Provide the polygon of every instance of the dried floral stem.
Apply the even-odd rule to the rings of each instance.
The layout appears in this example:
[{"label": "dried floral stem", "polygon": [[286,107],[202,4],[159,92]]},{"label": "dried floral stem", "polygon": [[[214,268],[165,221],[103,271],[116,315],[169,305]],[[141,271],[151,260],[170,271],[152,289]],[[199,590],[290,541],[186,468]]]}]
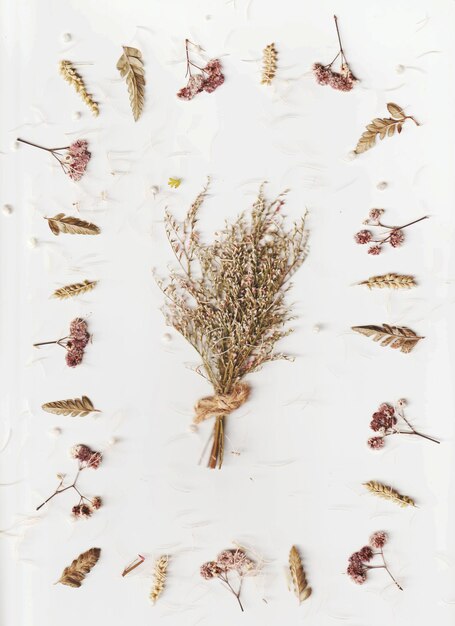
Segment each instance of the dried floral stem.
[{"label": "dried floral stem", "polygon": [[17,141],[31,146],[40,149],[50,152],[54,152],[68,149],[70,147],[68,146],[57,148],[47,148],[45,147],[17,137]]},{"label": "dried floral stem", "polygon": [[401,585],[400,585],[392,574],[386,562],[383,550],[383,548],[380,548],[380,554],[382,558],[383,562],[383,566],[386,571],[399,590],[403,591],[403,589]]},{"label": "dried floral stem", "polygon": [[126,566],[122,573],[122,577],[124,577],[143,563],[145,559],[146,558],[139,554],[137,558],[130,565]]},{"label": "dried floral stem", "polygon": [[36,508],[37,512],[39,510],[52,499],[56,496],[70,489],[75,489],[82,499],[80,500],[85,499],[90,500],[84,497],[78,490],[76,487],[76,485],[79,475],[83,468],[79,466],[76,476],[71,484],[61,489],[60,488],[63,483],[63,477],[59,484],[54,493],[53,493],[43,502]]},{"label": "dried floral stem", "polygon": [[[395,407],[386,403],[381,404],[376,412],[373,413],[370,427],[375,433],[379,433],[379,435],[372,437],[368,440],[369,447],[375,450],[381,449],[385,444],[384,437],[398,434],[409,435],[415,435],[433,442],[439,444],[440,441],[432,437],[422,433],[416,430],[404,414],[404,408],[407,402],[403,399],[399,399]],[[398,417],[402,419],[410,429],[409,431],[403,430],[397,427],[398,421]]]}]

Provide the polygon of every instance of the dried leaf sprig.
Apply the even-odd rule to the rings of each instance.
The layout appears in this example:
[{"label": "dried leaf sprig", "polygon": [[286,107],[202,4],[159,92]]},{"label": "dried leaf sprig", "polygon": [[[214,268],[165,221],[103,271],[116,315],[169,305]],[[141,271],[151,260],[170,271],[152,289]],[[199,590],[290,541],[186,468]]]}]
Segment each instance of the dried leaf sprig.
[{"label": "dried leaf sprig", "polygon": [[[101,232],[99,227],[92,223],[73,216],[67,216],[62,213],[60,213],[52,217],[44,217],[52,233],[57,236],[62,233],[76,235],[97,235]],[[72,287],[74,291],[74,286],[72,286]]]},{"label": "dried leaf sprig", "polygon": [[59,70],[65,81],[72,85],[95,117],[99,115],[99,108],[98,103],[95,102],[92,97],[87,91],[84,81],[71,62],[67,60],[61,60],[59,66]]},{"label": "dried leaf sprig", "polygon": [[420,340],[425,338],[418,335],[411,329],[407,327],[396,326],[392,326],[384,323],[382,326],[376,325],[369,325],[355,326],[351,327],[352,330],[367,337],[371,338],[382,346],[387,346],[407,354],[411,352]]},{"label": "dried leaf sprig", "polygon": [[277,62],[278,54],[274,43],[271,43],[264,48],[263,53],[263,66],[262,71],[261,84],[267,85],[271,85],[272,81],[276,75],[277,67]]},{"label": "dried leaf sprig", "polygon": [[289,569],[294,588],[294,592],[298,599],[300,604],[311,596],[312,590],[307,581],[306,576],[304,571],[300,554],[296,546],[292,546],[289,556]]},{"label": "dried leaf sprig", "polygon": [[70,324],[69,335],[57,340],[35,343],[33,347],[39,347],[45,345],[49,345],[53,344],[61,346],[67,351],[66,358],[66,362],[69,367],[75,367],[81,363],[84,355],[85,349],[90,340],[91,336],[88,331],[88,326],[86,321],[81,318],[74,318]]},{"label": "dried leaf sprig", "polygon": [[87,396],[83,396],[80,398],[70,399],[50,402],[43,404],[42,409],[49,413],[60,415],[76,417],[84,417],[93,412],[101,412],[95,408],[91,400]]},{"label": "dried leaf sprig", "polygon": [[[365,546],[358,551],[353,553],[349,558],[347,573],[353,582],[360,585],[365,583],[369,572],[374,569],[384,569],[390,577],[399,590],[403,590],[402,586],[400,585],[390,571],[386,562],[383,549],[388,539],[388,535],[383,531],[377,531],[370,536],[369,545]],[[381,565],[370,565],[375,556],[379,557],[381,561]]]},{"label": "dried leaf sprig", "polygon": [[[316,62],[313,66],[313,73],[318,84],[331,86],[333,89],[346,92],[352,90],[357,80],[350,68],[343,50],[337,17],[334,16],[335,23],[339,45],[339,51],[333,60],[329,64],[325,65]],[[340,59],[340,72],[332,71],[332,66],[339,57]]]},{"label": "dried leaf sprig", "polygon": [[102,453],[93,450],[84,444],[77,444],[71,448],[70,453],[71,457],[78,461],[78,469],[75,478],[69,485],[65,485],[65,475],[59,473],[57,476],[59,483],[54,492],[43,502],[35,510],[39,510],[44,506],[52,499],[56,496],[69,490],[75,490],[79,497],[79,502],[72,507],[72,514],[74,518],[87,518],[91,516],[95,510],[98,510],[102,505],[102,500],[100,496],[92,497],[88,497],[82,494],[77,485],[78,480],[81,472],[86,469],[98,469],[102,461]]},{"label": "dried leaf sprig", "polygon": [[79,283],[73,283],[57,289],[53,292],[52,296],[61,300],[71,298],[88,292],[94,289],[98,282],[95,280],[91,281],[85,280]]},{"label": "dried leaf sprig", "polygon": [[[190,45],[198,50],[202,49],[198,46],[186,39],[185,42],[186,60],[187,66],[186,74],[189,78],[186,86],[179,90],[176,96],[183,100],[191,100],[199,93],[204,92],[211,93],[224,83],[225,78],[222,72],[222,66],[219,59],[212,59],[203,67],[196,65],[190,58],[189,47]],[[201,73],[192,74],[192,68],[198,69]]]},{"label": "dried leaf sprig", "polygon": [[401,107],[394,103],[387,103],[387,109],[391,116],[390,118],[375,118],[367,125],[366,129],[363,133],[358,142],[354,152],[358,154],[362,153],[372,148],[376,143],[377,136],[382,140],[386,137],[390,137],[396,133],[400,134],[406,120],[412,120],[417,127],[421,124],[412,116],[408,116]]},{"label": "dried leaf sprig", "polygon": [[403,508],[410,506],[415,507],[415,503],[413,499],[407,496],[401,494],[390,486],[381,483],[377,481],[369,481],[363,484],[369,492],[383,499],[393,502]]},{"label": "dried leaf sprig", "polygon": [[240,215],[236,220],[217,233],[212,243],[202,243],[197,229],[198,213],[207,192],[207,186],[198,196],[190,208],[184,221],[180,223],[168,212],[165,217],[165,227],[170,244],[179,263],[179,269],[171,270],[167,281],[158,283],[166,295],[165,315],[168,324],[176,329],[198,352],[202,360],[202,368],[197,370],[213,385],[214,394],[196,403],[194,423],[199,423],[210,417],[215,417],[213,441],[208,464],[210,468],[221,467],[223,461],[225,418],[248,399],[250,387],[243,379],[270,361],[289,357],[275,350],[275,344],[292,331],[286,327],[291,318],[286,296],[290,286],[290,279],[305,260],[307,248],[307,234],[303,217],[287,231],[284,217],[281,212],[284,204],[284,193],[271,202],[265,199],[262,186],[251,211]]},{"label": "dried leaf sprig", "polygon": [[[217,557],[216,561],[210,561],[203,564],[200,569],[200,574],[206,581],[215,578],[220,580],[236,598],[243,613],[244,609],[240,599],[243,581],[246,576],[256,574],[258,570],[254,561],[250,559],[242,549],[237,548],[222,551]],[[237,579],[235,583],[233,579]]]},{"label": "dried leaf sprig", "polygon": [[81,554],[72,562],[70,566],[66,567],[57,583],[63,584],[72,587],[76,588],[80,587],[85,577],[98,562],[101,552],[101,548],[92,548]]},{"label": "dried leaf sprig", "polygon": [[[368,439],[368,445],[371,449],[376,450],[383,448],[385,444],[385,437],[398,434],[403,435],[415,435],[436,443],[441,443],[436,439],[424,434],[416,430],[405,415],[404,411],[406,404],[406,400],[400,398],[394,406],[383,402],[379,407],[377,411],[373,413],[370,427],[377,435]],[[399,420],[405,423],[408,430],[403,430],[399,424]]]},{"label": "dried leaf sprig", "polygon": [[150,594],[150,600],[154,605],[158,599],[161,595],[164,590],[165,585],[167,576],[167,570],[169,562],[169,558],[168,555],[163,555],[155,561],[154,572],[154,576],[153,585]]},{"label": "dried leaf sprig", "polygon": [[119,59],[116,66],[121,76],[125,79],[129,94],[130,104],[135,122],[137,121],[142,113],[144,105],[145,93],[145,71],[141,51],[133,47],[123,46],[123,53]]},{"label": "dried leaf sprig", "polygon": [[18,138],[17,141],[48,152],[56,159],[65,174],[74,181],[78,181],[83,177],[91,157],[91,153],[87,150],[88,142],[80,139],[67,146],[59,148],[47,148],[31,142]]},{"label": "dried leaf sprig", "polygon": [[403,231],[406,228],[429,218],[425,216],[400,226],[392,226],[384,224],[381,220],[382,216],[385,211],[384,209],[375,208],[370,210],[368,219],[364,220],[363,224],[372,226],[374,228],[378,228],[385,229],[385,231],[376,233],[366,229],[361,230],[354,235],[354,239],[356,243],[361,245],[372,244],[368,249],[368,254],[375,256],[380,254],[387,243],[393,248],[397,248],[403,245],[405,238]]},{"label": "dried leaf sprig", "polygon": [[359,283],[359,285],[366,285],[370,290],[375,288],[382,289],[390,289],[401,290],[410,289],[416,286],[416,283],[414,277],[410,275],[403,275],[392,273],[387,274],[370,277],[366,280]]}]

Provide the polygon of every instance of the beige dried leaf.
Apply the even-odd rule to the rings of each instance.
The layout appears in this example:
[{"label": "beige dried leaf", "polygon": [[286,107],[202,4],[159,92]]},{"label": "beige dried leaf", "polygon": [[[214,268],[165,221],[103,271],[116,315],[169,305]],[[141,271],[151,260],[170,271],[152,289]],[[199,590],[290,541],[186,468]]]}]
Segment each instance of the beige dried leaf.
[{"label": "beige dried leaf", "polygon": [[45,217],[53,234],[57,236],[61,233],[72,234],[97,235],[101,232],[99,227],[93,223],[60,213],[51,218]]},{"label": "beige dried leaf", "polygon": [[407,327],[391,326],[386,323],[381,326],[373,325],[355,326],[350,329],[371,338],[376,342],[378,342],[383,346],[390,346],[391,348],[398,349],[405,354],[411,352],[416,345],[423,337],[418,335],[413,331]]},{"label": "beige dried leaf", "polygon": [[80,283],[75,283],[59,288],[54,291],[53,296],[60,299],[65,299],[77,296],[88,292],[92,290],[96,285],[98,281],[93,281],[85,280]]},{"label": "beige dried leaf", "polygon": [[97,563],[100,556],[101,550],[100,548],[91,548],[77,557],[71,564],[71,565],[65,568],[59,580],[54,584],[58,584],[58,583],[77,588],[80,587],[85,577]]},{"label": "beige dried leaf", "polygon": [[144,104],[145,84],[145,75],[141,52],[136,48],[123,46],[124,52],[118,61],[116,66],[122,76],[126,81],[130,99],[130,103],[133,114],[134,120],[138,120],[142,112]]},{"label": "beige dried leaf", "polygon": [[367,489],[367,490],[377,496],[388,500],[394,502],[403,508],[409,506],[416,507],[414,500],[407,496],[402,495],[395,490],[391,487],[383,484],[376,481],[369,481],[363,484]]},{"label": "beige dried leaf", "polygon": [[354,152],[358,154],[362,153],[372,148],[375,145],[377,136],[382,140],[387,136],[391,137],[395,134],[395,130],[398,134],[401,133],[403,123],[408,119],[413,120],[416,125],[421,125],[411,116],[406,116],[402,108],[394,103],[388,103],[387,108],[392,117],[390,118],[374,118],[371,123],[366,126],[366,129],[360,138]]},{"label": "beige dried leaf", "polygon": [[267,45],[263,51],[263,64],[261,84],[271,85],[272,81],[276,74],[277,66],[277,60],[278,54],[274,43],[270,43],[272,44]]},{"label": "beige dried leaf", "polygon": [[292,546],[289,556],[289,568],[294,587],[294,591],[299,601],[299,604],[306,600],[311,595],[312,589],[308,585],[302,563],[301,557],[296,546]]},{"label": "beige dried leaf", "polygon": [[69,84],[73,86],[84,102],[92,112],[95,117],[99,115],[99,107],[92,97],[87,91],[85,84],[82,78],[75,69],[70,61],[66,60],[61,60],[59,66],[60,73]]},{"label": "beige dried leaf", "polygon": [[150,593],[150,599],[153,604],[157,601],[159,597],[162,593],[164,589],[167,576],[167,569],[169,561],[169,557],[167,555],[163,555],[155,562],[154,575],[154,579],[153,586]]},{"label": "beige dried leaf", "polygon": [[358,284],[365,285],[370,289],[377,288],[384,289],[382,288],[397,289],[409,289],[415,287],[416,283],[414,277],[410,275],[403,275],[392,273],[387,274],[370,277],[366,280]]},{"label": "beige dried leaf", "polygon": [[49,413],[60,415],[75,417],[77,416],[84,417],[93,412],[101,412],[95,408],[91,400],[87,396],[83,396],[79,398],[65,400],[49,402],[42,405],[43,410]]}]

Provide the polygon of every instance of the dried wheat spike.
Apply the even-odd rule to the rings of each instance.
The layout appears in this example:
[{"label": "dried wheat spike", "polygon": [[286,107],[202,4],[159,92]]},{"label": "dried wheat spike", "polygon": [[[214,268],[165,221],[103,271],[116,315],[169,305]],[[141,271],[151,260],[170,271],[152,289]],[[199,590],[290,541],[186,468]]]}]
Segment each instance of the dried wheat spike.
[{"label": "dried wheat spike", "polygon": [[263,64],[261,84],[271,85],[272,81],[276,74],[277,66],[277,59],[278,55],[274,43],[267,45],[263,52]]},{"label": "dried wheat spike", "polygon": [[382,289],[386,288],[393,289],[409,289],[415,287],[416,283],[414,277],[410,275],[403,275],[392,273],[389,274],[374,276],[358,284],[367,286],[369,289],[378,288]]},{"label": "dried wheat spike", "polygon": [[78,74],[70,61],[66,60],[62,60],[59,65],[60,73],[67,82],[73,86],[84,102],[90,109],[95,117],[99,115],[99,107],[92,97],[87,91],[82,77]]},{"label": "dried wheat spike", "polygon": [[155,603],[163,591],[165,586],[165,582],[167,577],[167,569],[169,561],[169,557],[167,555],[163,555],[157,560],[155,564],[154,575],[154,581],[152,589],[150,593],[150,599],[154,605]]}]

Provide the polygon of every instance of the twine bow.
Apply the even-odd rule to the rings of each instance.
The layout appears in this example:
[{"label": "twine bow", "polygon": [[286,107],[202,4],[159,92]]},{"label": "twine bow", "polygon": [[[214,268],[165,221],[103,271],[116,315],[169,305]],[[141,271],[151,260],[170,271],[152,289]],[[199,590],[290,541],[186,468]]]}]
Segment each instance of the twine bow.
[{"label": "twine bow", "polygon": [[229,394],[217,394],[200,399],[195,406],[195,414],[193,420],[193,424],[198,424],[211,417],[222,418],[228,415],[241,406],[246,402],[250,394],[250,386],[245,383],[237,383]]}]

